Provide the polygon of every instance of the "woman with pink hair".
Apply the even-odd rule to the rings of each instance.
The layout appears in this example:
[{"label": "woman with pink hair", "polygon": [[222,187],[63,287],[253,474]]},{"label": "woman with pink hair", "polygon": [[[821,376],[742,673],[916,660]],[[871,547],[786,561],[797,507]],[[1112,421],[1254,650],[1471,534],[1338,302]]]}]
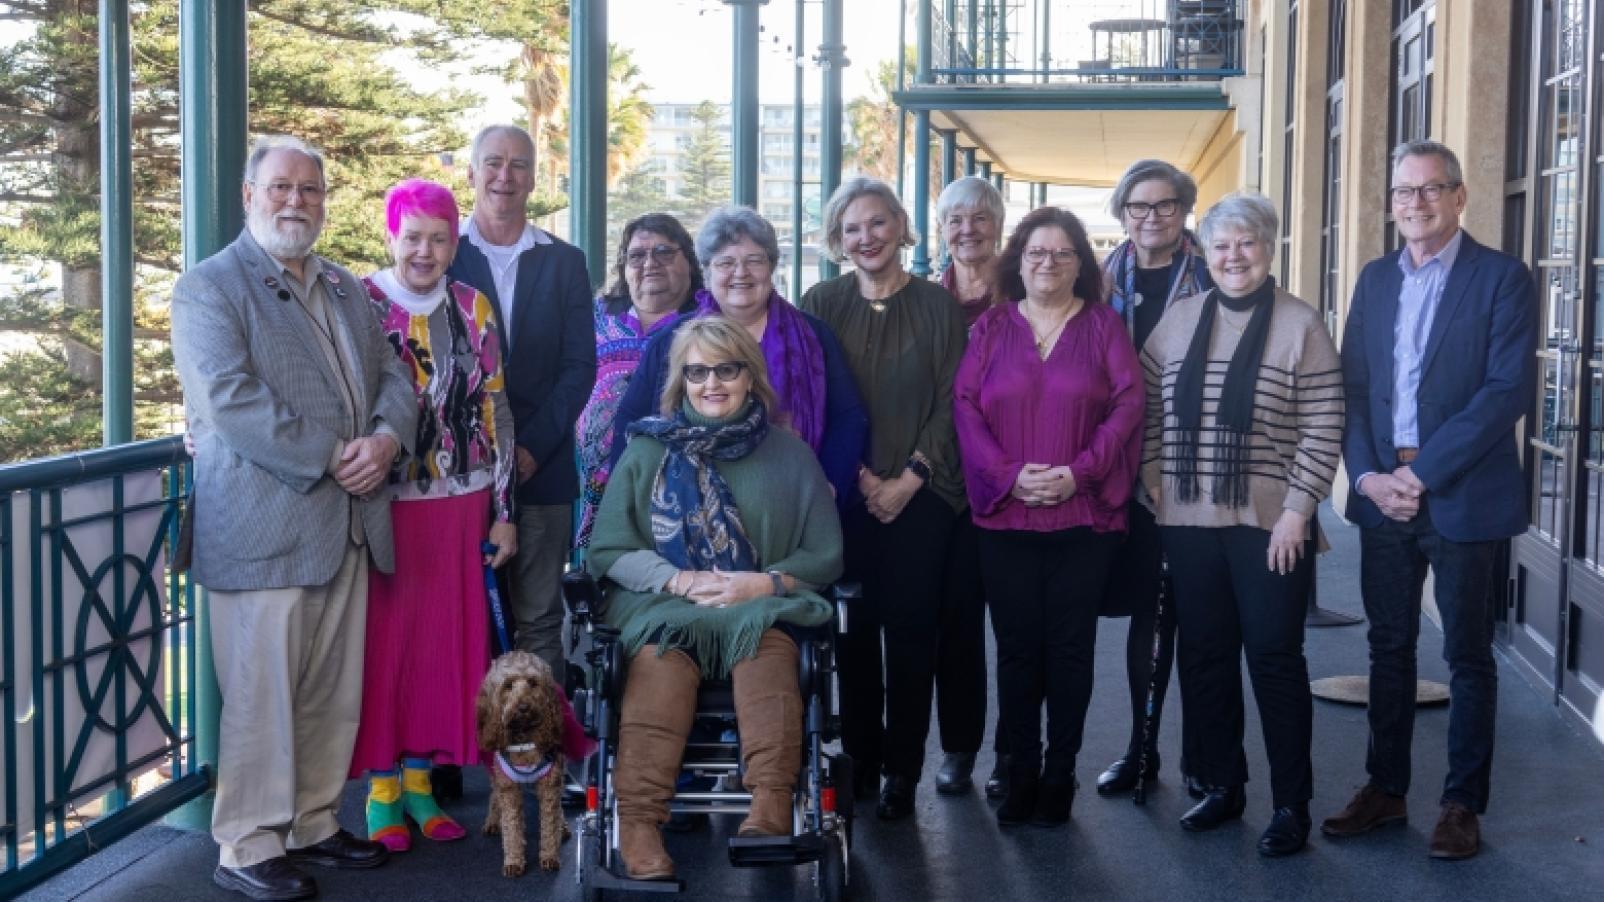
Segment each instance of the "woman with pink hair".
[{"label": "woman with pink hair", "polygon": [[[450,189],[433,182],[412,178],[392,187],[386,198],[387,244],[394,264],[364,280],[372,308],[396,353],[413,373],[419,409],[414,456],[397,458],[384,491],[391,497],[397,563],[394,575],[370,572],[361,721],[351,768],[353,777],[366,773],[370,784],[366,808],[369,836],[397,853],[410,847],[409,818],[426,838],[439,841],[460,839],[465,833],[433,800],[429,776],[431,765],[462,765],[479,760],[473,699],[489,663],[487,607],[483,565],[498,566],[516,552],[517,532],[513,515],[513,420],[503,392],[502,344],[494,305],[477,290],[446,277],[458,243],[458,208]],[[496,548],[492,555],[481,552],[486,540]]]}]

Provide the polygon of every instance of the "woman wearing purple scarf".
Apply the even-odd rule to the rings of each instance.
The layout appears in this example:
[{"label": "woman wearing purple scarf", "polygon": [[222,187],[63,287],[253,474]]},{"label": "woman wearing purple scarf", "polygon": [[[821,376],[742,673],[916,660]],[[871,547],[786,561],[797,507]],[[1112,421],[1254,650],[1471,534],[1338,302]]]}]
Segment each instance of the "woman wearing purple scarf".
[{"label": "woman wearing purple scarf", "polygon": [[[722,314],[742,327],[760,344],[780,406],[773,419],[794,431],[814,450],[841,507],[857,493],[857,471],[867,437],[868,419],[837,338],[825,323],[800,311],[777,293],[772,280],[780,254],[773,226],[749,207],[733,206],[713,211],[696,237],[696,252],[708,285],[696,294],[700,315]],[[611,458],[616,463],[627,441],[626,425],[656,412],[665,383],[669,349],[674,332],[665,331],[653,336],[642,355],[638,372],[643,378],[632,379],[618,409]]]}]

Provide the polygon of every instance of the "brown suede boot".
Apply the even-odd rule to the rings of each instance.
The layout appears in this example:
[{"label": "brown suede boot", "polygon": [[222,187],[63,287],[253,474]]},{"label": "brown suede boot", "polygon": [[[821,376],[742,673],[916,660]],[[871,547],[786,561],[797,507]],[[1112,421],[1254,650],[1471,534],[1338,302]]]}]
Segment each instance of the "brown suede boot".
[{"label": "brown suede boot", "polygon": [[753,795],[751,810],[737,831],[740,836],[791,836],[793,819],[792,800],[802,755],[802,704],[798,684],[799,647],[780,630],[771,629],[763,633],[755,656],[737,664],[733,669],[734,699],[745,767],[744,785]]},{"label": "brown suede boot", "polygon": [[698,667],[682,652],[672,651],[659,658],[656,645],[647,645],[631,660],[622,706],[614,784],[618,797],[619,849],[628,876],[633,879],[662,879],[674,876],[674,864],[663,846],[660,827],[669,817],[668,804],[674,793],[684,749],[692,723],[700,677]]}]

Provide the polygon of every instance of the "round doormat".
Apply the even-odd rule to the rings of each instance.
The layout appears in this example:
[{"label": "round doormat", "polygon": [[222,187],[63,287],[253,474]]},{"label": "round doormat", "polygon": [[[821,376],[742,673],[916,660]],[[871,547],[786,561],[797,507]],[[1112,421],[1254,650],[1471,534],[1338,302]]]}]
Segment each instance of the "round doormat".
[{"label": "round doormat", "polygon": [[[1309,684],[1314,697],[1337,703],[1363,706],[1368,704],[1369,676],[1338,676],[1314,680]],[[1449,700],[1448,686],[1440,682],[1425,680],[1417,680],[1416,706],[1434,706],[1447,704]]]}]

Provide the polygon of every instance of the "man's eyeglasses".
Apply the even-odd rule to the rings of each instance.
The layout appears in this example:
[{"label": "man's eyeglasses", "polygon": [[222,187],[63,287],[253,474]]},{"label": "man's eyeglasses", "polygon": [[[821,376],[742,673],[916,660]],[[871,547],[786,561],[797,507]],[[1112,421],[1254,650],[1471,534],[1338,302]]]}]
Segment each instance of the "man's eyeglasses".
[{"label": "man's eyeglasses", "polygon": [[698,364],[687,364],[683,366],[682,373],[687,381],[694,384],[701,384],[706,382],[710,374],[715,375],[720,382],[733,382],[746,368],[747,364],[743,361],[730,361],[714,365]]},{"label": "man's eyeglasses", "polygon": [[750,255],[740,258],[730,256],[715,258],[710,263],[711,268],[720,273],[727,274],[735,271],[738,265],[743,265],[748,271],[761,271],[770,267],[770,261],[767,256],[759,255]]},{"label": "man's eyeglasses", "polygon": [[1041,264],[1050,258],[1060,265],[1068,265],[1078,260],[1078,255],[1074,249],[1058,249],[1054,250],[1040,247],[1029,247],[1023,253],[1023,258],[1028,262],[1035,264]]},{"label": "man's eyeglasses", "polygon": [[1400,185],[1390,188],[1390,194],[1391,200],[1394,204],[1403,205],[1410,203],[1417,194],[1424,202],[1433,203],[1440,199],[1444,191],[1458,187],[1459,183],[1435,183],[1417,186]]},{"label": "man's eyeglasses", "polygon": [[644,268],[649,258],[660,265],[670,265],[681,251],[677,245],[659,244],[648,249],[644,248],[639,248],[628,251],[625,256],[628,267],[637,269]]},{"label": "man's eyeglasses", "polygon": [[287,200],[292,192],[296,192],[304,203],[314,206],[319,205],[323,202],[326,193],[324,186],[313,184],[302,184],[298,185],[285,181],[274,181],[264,185],[251,184],[259,186],[273,203],[281,203]]},{"label": "man's eyeglasses", "polygon": [[1152,203],[1138,202],[1126,202],[1123,207],[1126,214],[1134,219],[1143,220],[1156,213],[1160,218],[1168,218],[1174,216],[1179,210],[1179,199],[1171,198]]}]

